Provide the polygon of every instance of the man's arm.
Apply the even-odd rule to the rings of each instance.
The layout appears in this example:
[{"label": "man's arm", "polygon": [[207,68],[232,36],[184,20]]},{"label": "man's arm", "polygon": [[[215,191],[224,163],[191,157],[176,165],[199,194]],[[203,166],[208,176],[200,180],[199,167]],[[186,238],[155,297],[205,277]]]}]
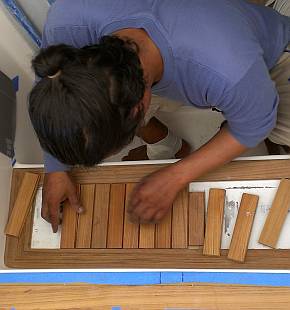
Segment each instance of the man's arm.
[{"label": "man's arm", "polygon": [[175,168],[176,172],[179,176],[181,186],[184,186],[188,183],[206,173],[230,161],[246,151],[247,147],[243,145],[235,139],[226,127],[225,127],[220,130],[220,132],[198,150],[193,153],[184,159],[176,163]]}]

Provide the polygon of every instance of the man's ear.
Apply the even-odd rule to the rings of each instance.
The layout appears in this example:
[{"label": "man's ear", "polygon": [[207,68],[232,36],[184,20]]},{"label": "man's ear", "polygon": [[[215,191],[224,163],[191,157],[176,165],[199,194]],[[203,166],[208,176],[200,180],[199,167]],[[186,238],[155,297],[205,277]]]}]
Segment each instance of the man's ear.
[{"label": "man's ear", "polygon": [[142,101],[138,101],[140,102],[136,104],[132,109],[131,114],[133,118],[137,117],[135,116],[138,115],[141,110],[143,110],[145,115],[146,112],[144,110],[143,101],[141,100]]}]

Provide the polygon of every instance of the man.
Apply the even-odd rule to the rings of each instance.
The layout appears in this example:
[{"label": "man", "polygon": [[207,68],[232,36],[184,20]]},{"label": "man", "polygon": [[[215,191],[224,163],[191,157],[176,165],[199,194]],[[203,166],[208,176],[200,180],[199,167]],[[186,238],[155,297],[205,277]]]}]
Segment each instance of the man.
[{"label": "man", "polygon": [[[43,217],[52,223],[53,231],[57,231],[59,203],[67,197],[72,206],[81,211],[74,186],[63,166],[52,155],[65,164],[90,166],[99,162],[131,141],[135,133],[140,131],[140,124],[150,105],[151,92],[202,108],[215,108],[221,111],[228,122],[215,137],[202,147],[178,162],[160,170],[141,181],[132,194],[129,211],[133,220],[145,222],[159,221],[166,214],[179,191],[191,181],[238,156],[248,148],[256,145],[268,136],[275,143],[290,145],[289,100],[285,99],[289,95],[290,59],[286,51],[290,40],[290,20],[271,9],[251,4],[243,0],[183,0],[179,1],[127,0],[64,0],[57,1],[50,11],[43,35],[43,49],[33,62],[36,74],[43,79],[34,87],[30,97],[30,115],[41,144],[46,152],[47,173],[44,188]],[[182,145],[165,130],[160,136],[170,144],[178,148]],[[281,87],[280,97],[269,73],[270,69]]]}]

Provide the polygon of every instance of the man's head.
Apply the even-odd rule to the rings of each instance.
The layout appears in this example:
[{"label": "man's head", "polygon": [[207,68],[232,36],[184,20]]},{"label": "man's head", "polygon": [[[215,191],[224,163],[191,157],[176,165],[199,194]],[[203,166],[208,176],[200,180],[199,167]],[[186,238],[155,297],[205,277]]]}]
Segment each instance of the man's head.
[{"label": "man's head", "polygon": [[99,44],[79,49],[65,45],[52,46],[42,50],[31,63],[36,74],[41,80],[36,84],[31,92],[29,100],[29,113],[33,125],[43,149],[65,164],[91,166],[98,163],[111,154],[119,150],[124,146],[131,142],[139,125],[142,121],[144,114],[142,100],[149,95],[145,91],[145,84],[142,67],[138,55],[138,48],[134,43],[117,38],[108,36],[102,38]]}]

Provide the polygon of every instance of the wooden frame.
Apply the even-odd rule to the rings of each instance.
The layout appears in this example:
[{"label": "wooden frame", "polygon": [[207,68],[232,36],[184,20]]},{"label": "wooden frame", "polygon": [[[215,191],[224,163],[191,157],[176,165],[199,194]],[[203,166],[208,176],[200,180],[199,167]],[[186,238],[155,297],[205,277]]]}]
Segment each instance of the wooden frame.
[{"label": "wooden frame", "polygon": [[[249,250],[245,263],[238,263],[227,259],[228,250],[223,250],[220,257],[208,257],[202,255],[202,247],[197,247],[193,249],[71,249],[59,249],[55,250],[43,249],[30,249],[30,242],[32,214],[27,221],[19,239],[7,236],[5,259],[6,266],[14,268],[150,268],[154,269],[167,268],[219,268],[276,269],[290,269],[290,250]],[[290,160],[269,160],[265,161],[234,161],[198,179],[197,181],[205,181],[258,180],[290,178]],[[166,165],[125,165],[123,166],[101,166],[91,169],[73,170],[72,175],[76,182],[83,184],[98,183],[134,183],[150,173]],[[10,208],[13,204],[23,176],[25,172],[43,173],[41,169],[14,169],[13,174],[11,191]]]}]

